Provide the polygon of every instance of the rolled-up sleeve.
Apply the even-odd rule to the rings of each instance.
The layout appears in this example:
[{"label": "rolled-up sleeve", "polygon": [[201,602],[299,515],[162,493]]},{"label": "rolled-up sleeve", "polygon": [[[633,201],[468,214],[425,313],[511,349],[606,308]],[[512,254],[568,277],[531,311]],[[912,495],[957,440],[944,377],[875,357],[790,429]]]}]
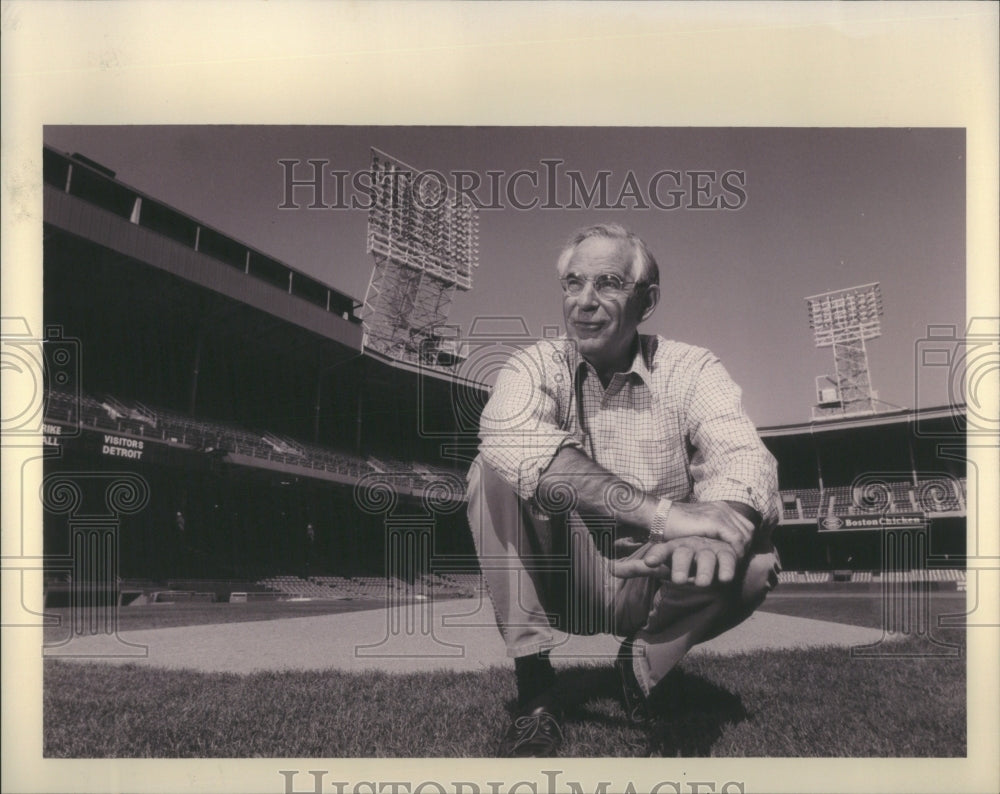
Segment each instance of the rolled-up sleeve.
[{"label": "rolled-up sleeve", "polygon": [[569,430],[566,412],[572,402],[565,395],[569,373],[553,372],[551,363],[539,347],[535,346],[511,356],[499,375],[480,419],[480,452],[482,459],[524,499],[534,499],[539,479],[562,446],[583,447]]},{"label": "rolled-up sleeve", "polygon": [[690,465],[695,497],[698,501],[732,500],[748,504],[760,513],[767,525],[778,520],[777,462],[762,442],[753,424],[742,408],[742,393],[718,360],[709,355],[693,384],[687,415],[688,436],[694,449]]}]

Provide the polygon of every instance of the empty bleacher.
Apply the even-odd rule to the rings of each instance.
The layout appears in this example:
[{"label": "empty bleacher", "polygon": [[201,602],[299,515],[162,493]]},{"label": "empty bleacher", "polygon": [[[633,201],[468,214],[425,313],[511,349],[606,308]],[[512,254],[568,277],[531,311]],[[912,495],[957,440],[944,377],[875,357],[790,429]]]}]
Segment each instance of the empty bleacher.
[{"label": "empty bleacher", "polygon": [[335,588],[325,584],[291,575],[279,575],[261,579],[258,584],[267,588],[288,598],[315,599],[327,599],[350,598],[350,595],[345,595]]},{"label": "empty bleacher", "polygon": [[786,521],[811,521],[830,514],[851,515],[922,512],[929,513],[956,513],[965,511],[965,500],[966,478],[920,479],[915,486],[911,480],[893,481],[872,485],[867,496],[850,486],[836,486],[819,489],[782,489],[781,494],[782,518]]},{"label": "empty bleacher", "polygon": [[843,512],[848,512],[849,508],[852,504],[851,489],[849,486],[839,486],[837,487],[829,487],[824,490],[821,504],[822,515],[832,515],[838,511]]},{"label": "empty bleacher", "polygon": [[486,586],[481,573],[467,573],[449,572],[440,576],[455,585],[472,594],[479,594],[485,592]]},{"label": "empty bleacher", "polygon": [[331,591],[333,595],[328,597],[347,599],[359,599],[365,597],[361,587],[351,577],[343,576],[315,576],[310,579],[317,584],[326,587]]},{"label": "empty bleacher", "polygon": [[[884,582],[915,583],[928,583],[933,582],[954,583],[964,590],[966,582],[966,571],[959,569],[940,569],[931,568],[902,571],[885,571],[873,570],[851,571],[849,581],[855,583],[862,583],[866,584]],[[781,571],[778,576],[779,584],[823,584],[838,581],[833,571]]]},{"label": "empty bleacher", "polygon": [[414,489],[421,488],[441,472],[454,473],[442,467],[392,460],[382,463],[377,467],[368,460],[353,454],[295,440],[267,431],[256,431],[231,423],[192,417],[179,412],[138,402],[132,403],[109,396],[100,401],[89,395],[79,395],[50,390],[47,395],[45,417],[50,421],[116,432],[207,452],[229,453],[357,478],[378,471],[394,473],[394,485]]},{"label": "empty bleacher", "polygon": [[960,487],[955,480],[945,479],[919,481],[915,490],[915,501],[921,510],[932,513],[939,512],[955,512],[964,510],[964,479]]},{"label": "empty bleacher", "polygon": [[799,490],[795,492],[801,505],[801,517],[804,519],[817,519],[819,516],[819,510],[822,499],[822,494],[819,488],[811,489]]},{"label": "empty bleacher", "polygon": [[392,597],[414,598],[418,596],[457,597],[470,597],[479,592],[480,586],[477,576],[474,586],[464,573],[458,580],[450,574],[424,574],[412,585],[394,577],[361,575],[353,576],[341,576],[325,575],[306,578],[285,574],[262,578],[257,584],[286,598],[295,599],[358,600],[386,600]]},{"label": "empty bleacher", "polygon": [[432,573],[421,576],[421,584],[430,594],[470,597],[478,594],[480,587],[479,583],[470,584],[454,577],[452,574],[442,574]]},{"label": "empty bleacher", "polygon": [[908,512],[915,509],[912,493],[912,483],[908,481],[901,481],[889,483],[892,494],[892,501],[896,512]]}]

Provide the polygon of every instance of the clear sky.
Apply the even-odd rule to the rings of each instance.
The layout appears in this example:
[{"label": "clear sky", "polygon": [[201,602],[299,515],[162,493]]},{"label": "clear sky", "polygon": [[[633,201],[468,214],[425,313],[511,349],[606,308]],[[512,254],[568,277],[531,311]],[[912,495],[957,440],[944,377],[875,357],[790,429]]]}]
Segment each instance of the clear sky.
[{"label": "clear sky", "polygon": [[[285,210],[285,159],[302,161],[294,173],[297,180],[312,176],[307,159],[329,160],[327,168],[348,172],[346,192],[338,196],[335,178],[325,179],[323,203],[365,196],[350,187],[351,174],[367,170],[372,145],[421,170],[476,172],[483,184],[473,193],[483,203],[503,206],[480,211],[480,263],[471,292],[456,295],[450,319],[467,332],[475,316],[522,316],[532,334],[561,323],[561,294],[553,268],[560,246],[575,229],[599,221],[618,221],[644,237],[660,262],[663,297],[656,313],[641,330],[704,346],[716,353],[743,389],[746,409],[759,427],[806,421],[815,398],[815,376],[834,373],[832,351],[814,347],[803,298],[816,293],[879,281],[884,295],[883,336],[869,343],[870,378],[881,399],[899,407],[945,405],[951,398],[941,372],[916,367],[916,346],[931,325],[965,326],[965,135],[962,129],[529,128],[435,127],[74,126],[45,128],[44,141],[62,151],[82,153],[116,171],[120,180],[362,301],[373,265],[365,250],[366,210],[345,208],[311,209],[312,189],[297,188],[293,199],[301,208]],[[615,205],[624,188],[623,208],[600,208],[577,192],[574,208],[570,171],[587,190],[607,171],[608,205]],[[490,171],[501,188],[498,203],[491,196]],[[654,196],[649,181],[661,171],[678,172],[660,177]],[[522,171],[513,196],[507,193],[514,172]],[[533,209],[517,209],[512,202],[532,203]],[[708,192],[694,193],[692,179]]]}]

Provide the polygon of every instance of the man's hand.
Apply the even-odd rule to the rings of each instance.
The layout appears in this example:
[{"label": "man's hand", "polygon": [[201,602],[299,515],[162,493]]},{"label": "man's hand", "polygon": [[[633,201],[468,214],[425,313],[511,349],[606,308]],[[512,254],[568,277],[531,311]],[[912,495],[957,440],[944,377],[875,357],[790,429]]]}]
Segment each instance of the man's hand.
[{"label": "man's hand", "polygon": [[754,527],[753,522],[739,513],[724,501],[690,503],[673,502],[667,514],[664,538],[670,540],[691,536],[722,541],[730,545],[738,556],[742,556],[753,535]]},{"label": "man's hand", "polygon": [[710,586],[714,581],[725,583],[734,579],[739,556],[734,548],[726,542],[697,536],[689,536],[654,544],[650,547],[642,558],[611,561],[611,573],[618,578],[650,577],[670,580],[675,584],[684,584],[689,582],[694,571],[693,583],[700,587]]}]

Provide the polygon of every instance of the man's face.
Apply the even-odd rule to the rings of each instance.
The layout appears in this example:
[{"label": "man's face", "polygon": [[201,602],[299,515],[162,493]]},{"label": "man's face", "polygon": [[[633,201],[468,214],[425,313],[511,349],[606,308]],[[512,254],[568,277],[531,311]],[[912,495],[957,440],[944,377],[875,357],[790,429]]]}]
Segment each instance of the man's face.
[{"label": "man's face", "polygon": [[[648,316],[656,302],[655,287],[636,289],[632,268],[633,250],[627,242],[600,237],[586,238],[577,246],[562,277],[574,276],[586,281],[582,291],[576,295],[565,294],[563,308],[567,335],[576,341],[581,354],[600,372],[625,368],[630,364],[631,345],[640,322]],[[627,284],[619,295],[600,295],[594,283],[598,277],[606,274],[613,274]]]}]

